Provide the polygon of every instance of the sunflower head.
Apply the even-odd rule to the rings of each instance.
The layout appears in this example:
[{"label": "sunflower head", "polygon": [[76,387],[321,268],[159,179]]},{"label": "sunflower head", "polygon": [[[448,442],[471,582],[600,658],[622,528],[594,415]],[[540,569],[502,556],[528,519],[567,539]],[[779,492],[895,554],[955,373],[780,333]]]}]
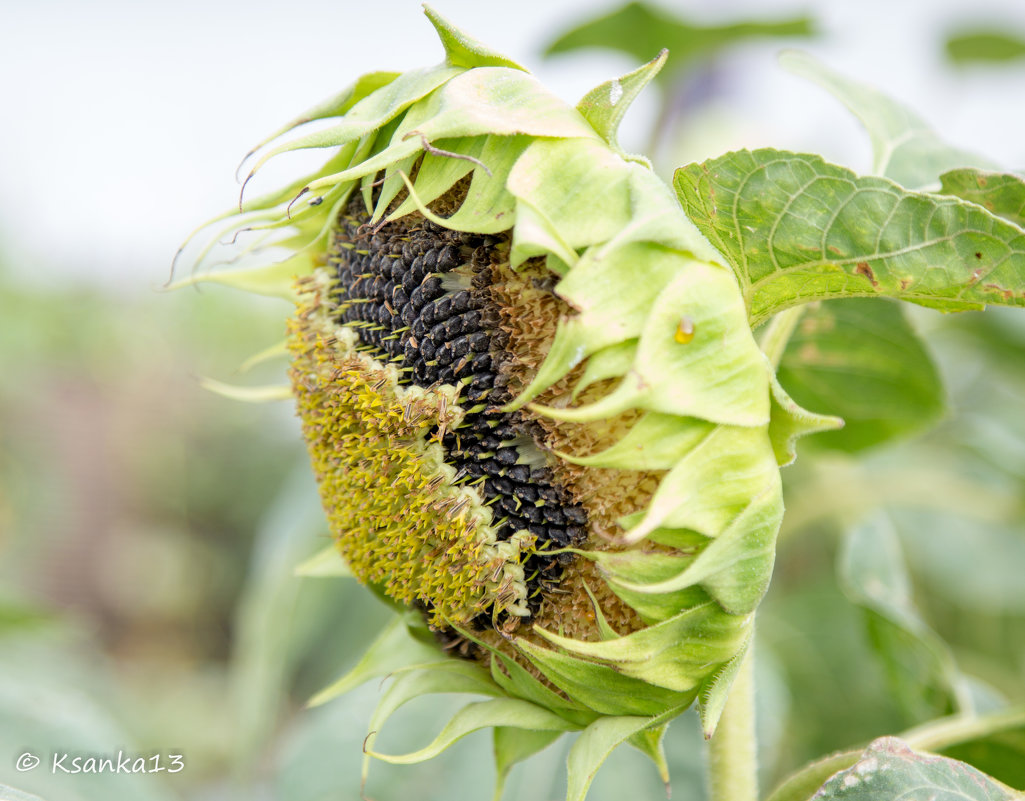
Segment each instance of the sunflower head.
[{"label": "sunflower head", "polygon": [[[525,756],[565,730],[612,731],[646,751],[664,768],[658,743],[666,722],[698,699],[710,734],[750,637],[754,611],[768,584],[782,505],[778,465],[790,458],[792,438],[827,423],[800,410],[784,395],[753,338],[738,283],[644,160],[622,153],[614,136],[622,113],[666,58],[594,89],[574,108],[564,105],[519,66],[474,41],[427,10],[447,52],[442,65],[406,73],[372,73],[284,128],[273,139],[318,119],[327,126],[266,149],[252,170],[283,151],[322,147],[328,154],[322,169],[231,214],[225,230],[259,230],[292,255],[254,269],[210,278],[294,298],[297,310],[288,323],[291,386],[340,563],[400,607],[399,616],[365,660],[331,694],[407,663],[419,665],[382,702],[383,717],[420,691],[475,691],[493,697],[473,713],[474,727],[498,726],[503,750]],[[380,757],[395,762],[428,758],[452,740],[446,733],[414,755]]]}]

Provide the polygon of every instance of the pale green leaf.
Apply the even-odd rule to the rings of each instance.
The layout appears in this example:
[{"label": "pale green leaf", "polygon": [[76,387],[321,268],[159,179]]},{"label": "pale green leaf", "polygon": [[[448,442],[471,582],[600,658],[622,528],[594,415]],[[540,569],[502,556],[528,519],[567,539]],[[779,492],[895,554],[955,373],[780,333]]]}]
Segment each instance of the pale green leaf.
[{"label": "pale green leaf", "polygon": [[518,69],[524,69],[515,62],[491,50],[486,46],[454,26],[429,6],[424,4],[424,12],[434,27],[445,49],[447,63],[452,66],[469,68],[489,66],[508,67]]},{"label": "pale green leaf", "polygon": [[1025,226],[1025,179],[1016,174],[964,168],[946,172],[940,176],[942,194],[953,195],[972,202],[984,207],[992,213],[1019,226]]},{"label": "pale green leaf", "polygon": [[770,382],[771,398],[769,436],[778,465],[781,467],[791,465],[796,459],[796,442],[799,438],[815,433],[830,431],[844,427],[843,418],[814,413],[809,411],[796,403],[783,388],[777,377],[773,375]]},{"label": "pale green leaf", "polygon": [[448,693],[465,693],[501,697],[503,692],[482,667],[472,662],[450,659],[445,662],[410,666],[399,671],[395,679],[380,699],[369,723],[369,732],[364,744],[364,757],[362,767],[362,782],[365,787],[368,778],[370,758],[377,755],[372,751],[372,745],[387,722],[396,711],[411,701],[431,694]]},{"label": "pale green leaf", "polygon": [[572,724],[554,714],[531,703],[517,699],[500,698],[494,700],[472,703],[462,708],[442,730],[432,743],[417,751],[401,755],[381,754],[368,749],[367,753],[380,760],[394,764],[412,764],[428,760],[439,754],[463,737],[480,729],[504,726],[537,731],[568,731],[574,728]]},{"label": "pale green leaf", "polygon": [[798,404],[843,418],[844,428],[814,438],[812,445],[854,452],[923,429],[937,421],[946,411],[945,394],[939,373],[927,349],[905,317],[902,306],[884,299],[851,299],[812,304],[806,308],[780,362],[778,378]]},{"label": "pale green leaf", "polygon": [[576,401],[581,393],[588,387],[600,381],[613,378],[618,378],[626,373],[630,368],[636,356],[637,340],[629,340],[607,347],[596,353],[587,359],[582,376],[573,388],[572,400]]},{"label": "pale green leaf", "polygon": [[218,270],[207,272],[196,272],[188,277],[174,282],[167,287],[170,291],[187,286],[209,283],[220,284],[251,293],[276,297],[295,302],[297,298],[296,281],[299,277],[310,274],[313,267],[312,257],[303,251],[286,260],[261,267],[230,270]]},{"label": "pale green leaf", "polygon": [[[678,556],[634,548],[616,552],[591,552],[585,555],[596,560],[601,565],[610,589],[636,612],[646,623],[653,624],[664,620],[707,600],[709,596],[699,586],[691,585],[679,590],[654,593],[648,592],[645,586],[672,579],[682,573],[693,560],[694,556]],[[657,541],[669,530],[658,529],[649,539]],[[633,589],[635,582],[639,589]]]},{"label": "pale green leaf", "polygon": [[416,638],[409,631],[409,621],[406,615],[398,615],[387,626],[350,671],[309,700],[308,706],[317,706],[341,695],[371,679],[387,675],[409,665],[443,661],[444,657],[439,648],[433,644]]},{"label": "pale green leaf", "polygon": [[599,642],[575,640],[540,628],[535,628],[543,637],[570,654],[608,664],[624,677],[633,677],[652,685],[688,695],[694,691],[711,666],[728,662],[742,645],[748,635],[750,618],[726,614],[715,602],[706,602],[659,623],[618,638]]},{"label": "pale green leaf", "polygon": [[506,727],[495,727],[493,734],[493,747],[496,771],[496,784],[493,801],[501,801],[504,785],[509,772],[513,765],[524,760],[546,748],[564,733],[560,731],[536,731]]},{"label": "pale green leaf", "polygon": [[353,578],[354,575],[335,545],[330,545],[304,561],[295,568],[295,575],[305,577],[342,577]]},{"label": "pale green leaf", "polygon": [[691,451],[702,443],[717,427],[707,421],[648,411],[617,443],[602,451],[588,456],[580,456],[559,452],[559,456],[572,463],[606,468],[628,470],[671,470]]},{"label": "pale green leaf", "polygon": [[[584,801],[588,790],[598,770],[615,748],[643,730],[652,726],[658,719],[639,717],[605,717],[594,722],[581,733],[570,750],[567,761],[568,773],[568,785],[566,801]],[[678,715],[682,708],[673,712]]]},{"label": "pale green leaf", "polygon": [[711,429],[663,478],[642,519],[623,535],[624,542],[638,542],[657,528],[689,528],[711,538],[720,536],[752,501],[765,493],[767,487],[779,487],[779,477],[775,455],[764,430],[721,425]]},{"label": "pale green leaf", "polygon": [[249,152],[243,162],[271,141],[306,123],[344,115],[354,104],[398,78],[401,73],[380,71],[365,74],[356,80],[356,82],[329,99],[315,105],[284,125],[261,142]]},{"label": "pale green leaf", "polygon": [[749,636],[735,656],[712,675],[706,679],[698,698],[698,705],[702,730],[706,740],[710,739],[716,731],[726,703],[730,689],[742,669],[753,670],[753,665],[745,665],[745,659],[754,658],[749,656],[751,649],[751,636]]},{"label": "pale green leaf", "polygon": [[[577,408],[544,408],[542,414],[561,420],[580,421],[603,419],[631,408],[695,417],[736,426],[760,426],[769,421],[768,365],[751,337],[743,307],[729,272],[714,265],[693,261],[681,264],[673,260],[679,271],[674,280],[659,294],[647,311],[633,367],[614,391],[594,402]],[[694,333],[691,339],[682,343],[677,335],[684,320]],[[624,339],[637,333],[624,331]]]},{"label": "pale green leaf", "polygon": [[619,78],[608,81],[591,90],[577,103],[577,109],[613,150],[625,156],[618,143],[617,134],[619,126],[627,110],[635,99],[663,67],[668,56],[668,50],[662,49],[657,56],[643,66]]},{"label": "pale green leaf", "polygon": [[909,192],[885,178],[861,177],[817,157],[767,149],[737,152],[677,170],[674,183],[681,201],[695,223],[729,259],[741,284],[753,326],[784,308],[819,299],[861,296],[890,296],[949,311],[980,309],[988,303],[1025,307],[1025,231],[975,205],[956,198]]},{"label": "pale green leaf", "polygon": [[878,801],[882,799],[905,799],[920,798],[932,801],[1014,801],[1021,798],[1019,794],[968,765],[951,759],[915,752],[903,741],[893,737],[885,737],[873,742],[854,765],[830,778],[815,795],[816,801]]},{"label": "pale green leaf", "polygon": [[878,90],[845,77],[827,67],[806,52],[786,51],[779,57],[782,66],[792,72],[815,82],[832,93],[858,117],[869,133],[873,148],[873,174],[887,177],[908,188],[919,189],[934,184],[940,174],[954,168],[967,166],[986,167],[992,166],[989,161],[975,154],[957,149],[943,142],[919,116]]},{"label": "pale green leaf", "polygon": [[649,716],[658,715],[668,708],[688,705],[696,695],[696,690],[682,693],[655,686],[645,681],[624,674],[618,669],[539,646],[520,638],[515,644],[550,682],[568,695],[598,712],[607,715],[634,715]]},{"label": "pale green leaf", "polygon": [[586,709],[582,704],[561,695],[539,680],[518,661],[507,655],[490,647],[492,657],[491,672],[492,679],[511,696],[520,698],[552,711],[581,728],[594,719],[595,713]]},{"label": "pale green leaf", "polygon": [[205,389],[226,398],[238,401],[256,403],[261,403],[285,400],[292,398],[292,390],[290,385],[253,386],[252,387],[233,385],[209,378],[201,378],[200,385]]},{"label": "pale green leaf", "polygon": [[263,363],[279,358],[287,357],[289,353],[287,341],[283,340],[256,353],[245,360],[239,367],[239,372],[244,373]]},{"label": "pale green leaf", "polygon": [[262,156],[250,171],[247,181],[269,160],[282,153],[305,148],[321,148],[342,146],[375,132],[417,101],[425,97],[464,70],[445,65],[404,72],[373,91],[344,111],[337,124],[285,142],[271,149]]},{"label": "pale green leaf", "polygon": [[740,514],[692,560],[679,560],[684,567],[679,573],[656,583],[644,584],[624,580],[625,573],[621,568],[614,576],[614,580],[625,589],[652,594],[673,593],[692,586],[700,586],[731,615],[746,615],[755,609],[768,586],[775,554],[775,542],[783,511],[782,499],[777,472],[754,496]]},{"label": "pale green leaf", "polygon": [[669,782],[670,778],[669,769],[664,746],[664,740],[669,724],[665,723],[659,726],[646,728],[629,737],[627,742],[647,756],[654,764],[666,788],[667,796],[670,792]]},{"label": "pale green leaf", "polygon": [[959,679],[958,670],[948,646],[919,616],[911,594],[911,586],[897,536],[889,519],[878,513],[848,532],[839,560],[839,572],[843,589],[850,599],[864,609],[870,639],[885,668],[888,681],[896,699],[910,720],[928,719],[954,711],[960,704],[957,686]]}]

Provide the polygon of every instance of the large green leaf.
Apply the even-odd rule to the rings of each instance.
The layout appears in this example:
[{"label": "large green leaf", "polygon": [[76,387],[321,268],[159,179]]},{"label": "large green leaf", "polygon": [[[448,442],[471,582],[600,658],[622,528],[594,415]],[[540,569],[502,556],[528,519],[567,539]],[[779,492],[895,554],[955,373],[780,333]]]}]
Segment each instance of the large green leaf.
[{"label": "large green leaf", "polygon": [[966,762],[1000,781],[1019,790],[1025,790],[1025,706],[980,717],[955,718],[931,723],[903,735],[913,747],[936,751],[946,756]]},{"label": "large green leaf", "polygon": [[968,765],[954,760],[915,752],[905,743],[897,738],[887,737],[875,741],[868,747],[856,764],[830,778],[815,795],[816,801],[878,801],[882,799],[906,799],[919,798],[931,801],[1008,801],[1021,798],[1019,794]]},{"label": "large green leaf", "polygon": [[1025,225],[1025,181],[1020,175],[967,168],[961,168],[944,173],[940,177],[942,194],[953,195],[980,205],[996,215],[1012,222],[1019,226]]},{"label": "large green leaf", "polygon": [[780,364],[778,377],[794,400],[803,407],[840,416],[845,424],[842,429],[825,432],[811,439],[813,445],[847,451],[856,451],[923,428],[936,421],[945,411],[943,384],[931,356],[907,320],[900,305],[884,299],[834,300],[809,306],[790,339]]},{"label": "large green leaf", "polygon": [[839,570],[842,586],[849,598],[864,610],[869,635],[875,650],[882,661],[893,693],[910,720],[923,720],[949,713],[959,706],[957,690],[958,672],[949,648],[918,614],[911,595],[911,586],[897,536],[888,518],[876,514],[849,532],[839,561]]},{"label": "large green leaf", "polygon": [[[1025,707],[1018,708],[982,716],[957,716],[934,721],[900,735],[912,748],[946,755],[964,761],[1002,781],[1025,790]],[[859,749],[834,754],[806,765],[783,781],[768,797],[766,801],[807,801],[829,777],[855,765],[862,755]]]},{"label": "large green leaf", "polygon": [[739,280],[753,325],[783,309],[813,300],[857,296],[891,296],[947,311],[982,309],[987,303],[1025,307],[1025,230],[977,206],[956,198],[909,192],[887,178],[860,177],[817,156],[763,149],[737,152],[677,170],[673,183],[688,215],[729,260]]},{"label": "large green leaf", "polygon": [[[769,22],[745,22],[722,25],[701,25],[688,22],[655,6],[640,2],[631,2],[605,15],[583,23],[561,34],[545,48],[545,56],[585,48],[599,47],[620,50],[644,62],[666,47],[677,64],[703,54],[710,54],[736,42],[755,37],[805,37],[813,34],[812,18],[804,16]],[[664,73],[659,79],[668,82],[672,75]]]},{"label": "large green leaf", "polygon": [[887,177],[909,188],[920,188],[933,184],[941,173],[953,168],[968,166],[987,167],[992,165],[981,156],[952,147],[939,138],[924,120],[898,102],[873,88],[847,78],[833,71],[806,53],[788,50],[779,57],[781,65],[792,72],[817,83],[837,97],[862,122],[870,136],[873,148],[873,174]]}]

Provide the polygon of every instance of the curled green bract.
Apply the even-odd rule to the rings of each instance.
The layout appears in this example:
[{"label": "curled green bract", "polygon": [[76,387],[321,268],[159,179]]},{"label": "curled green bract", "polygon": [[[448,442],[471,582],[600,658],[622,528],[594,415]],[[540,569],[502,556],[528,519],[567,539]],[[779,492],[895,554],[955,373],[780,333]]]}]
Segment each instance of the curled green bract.
[{"label": "curled green bract", "polygon": [[[516,64],[488,50],[428,11],[446,49],[446,61],[437,67],[400,74],[371,73],[278,133],[318,120],[320,129],[262,149],[248,177],[273,157],[292,150],[322,148],[330,152],[322,168],[265,197],[245,199],[216,233],[244,231],[262,234],[253,255],[266,260],[257,268],[192,277],[294,299],[298,282],[320,282],[338,220],[355,198],[362,198],[372,229],[414,214],[450,230],[508,237],[508,269],[546,268],[566,313],[557,321],[547,354],[505,409],[568,429],[618,420],[615,440],[598,448],[568,446],[543,455],[549,462],[616,476],[619,494],[633,476],[658,479],[652,491],[614,500],[631,511],[615,520],[615,531],[590,531],[587,540],[566,549],[605,589],[581,581],[591,605],[589,628],[570,631],[541,614],[500,638],[485,638],[454,611],[496,607],[489,582],[434,612],[430,627],[447,626],[476,649],[476,661],[453,660],[429,642],[428,620],[419,612],[403,610],[353,672],[316,698],[319,703],[375,676],[396,674],[370,727],[376,732],[393,711],[425,692],[468,692],[488,698],[465,706],[424,749],[401,756],[379,754],[369,737],[367,755],[402,764],[428,759],[473,730],[494,728],[500,782],[511,764],[539,750],[565,731],[583,731],[570,753],[569,798],[582,799],[597,767],[617,744],[627,741],[649,754],[664,774],[660,742],[666,723],[697,700],[709,736],[751,637],[754,613],[768,585],[783,508],[779,466],[793,458],[793,438],[836,423],[800,410],[774,381],[772,368],[754,340],[736,279],[645,162],[620,151],[615,132],[625,107],[661,66],[665,55],[625,77],[598,86],[575,109],[563,104]],[[327,355],[317,361],[323,380],[369,381],[376,367]],[[311,407],[346,389],[310,385],[300,405],[321,430],[337,423]],[[330,335],[330,321],[293,348],[293,359],[347,337]],[[602,598],[619,599],[636,621],[626,632],[606,612]],[[436,486],[414,461],[432,445],[405,448],[418,489]],[[459,184],[466,192],[457,208],[443,215],[434,204]],[[384,379],[362,396],[369,410],[388,403]],[[495,562],[493,538],[477,546],[477,574]],[[351,479],[351,464],[331,479],[340,486]],[[506,604],[526,615],[522,581],[519,599]],[[277,262],[270,255],[283,246],[291,255]],[[467,501],[489,526],[489,512]],[[363,436],[360,447],[370,450],[376,441]],[[469,574],[458,554],[450,558]]]}]

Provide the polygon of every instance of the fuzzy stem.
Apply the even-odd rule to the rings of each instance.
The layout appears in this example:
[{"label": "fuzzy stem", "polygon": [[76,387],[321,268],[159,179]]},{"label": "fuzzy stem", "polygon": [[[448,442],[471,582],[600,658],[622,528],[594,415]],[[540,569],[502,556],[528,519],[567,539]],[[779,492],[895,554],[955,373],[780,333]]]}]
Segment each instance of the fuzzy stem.
[{"label": "fuzzy stem", "polygon": [[778,368],[781,359],[791,336],[804,312],[806,304],[789,308],[775,315],[768,324],[760,340],[760,347],[769,359],[774,368]]},{"label": "fuzzy stem", "polygon": [[708,743],[709,801],[757,801],[758,795],[757,776],[757,747],[755,725],[753,645],[744,658],[733,684],[714,735]]}]

